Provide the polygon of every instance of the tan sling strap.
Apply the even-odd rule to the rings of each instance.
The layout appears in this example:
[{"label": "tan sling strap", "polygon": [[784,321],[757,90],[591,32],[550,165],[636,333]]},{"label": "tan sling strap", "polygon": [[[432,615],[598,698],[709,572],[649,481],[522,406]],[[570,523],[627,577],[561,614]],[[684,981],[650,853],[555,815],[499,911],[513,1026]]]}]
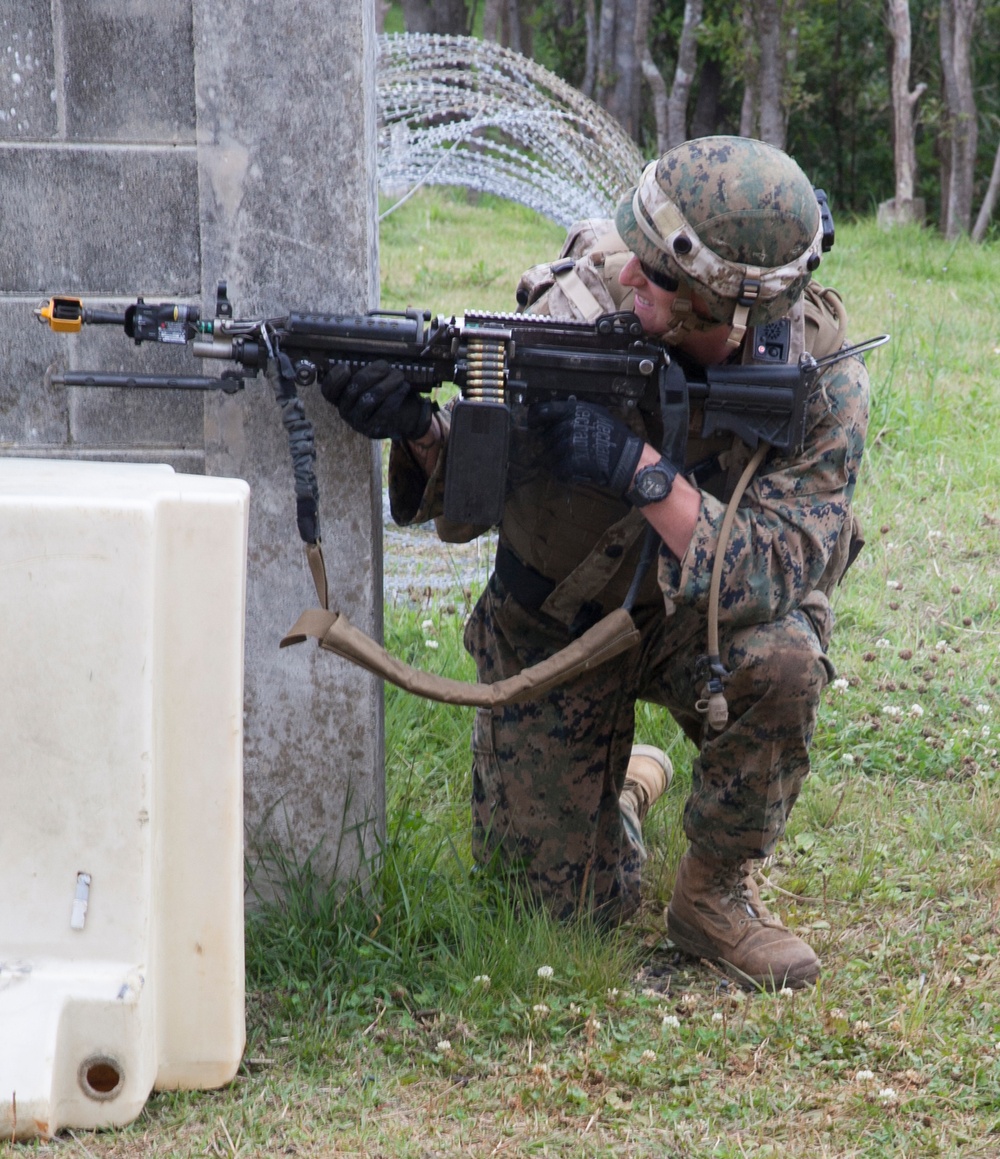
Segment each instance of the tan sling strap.
[{"label": "tan sling strap", "polygon": [[409,692],[443,703],[479,707],[502,706],[530,696],[536,696],[563,684],[633,647],[639,642],[639,634],[628,612],[619,607],[562,650],[516,675],[492,684],[463,682],[420,671],[395,658],[366,634],[353,626],[341,613],[315,609],[305,611],[281,643],[281,648],[300,643],[309,637],[318,638],[321,648],[335,653]]},{"label": "tan sling strap", "polygon": [[[713,674],[722,673],[719,637],[719,609],[721,584],[725,561],[725,555],[741,499],[755,473],[770,449],[770,445],[762,441],[746,466],[727,505],[719,535],[710,583],[707,628],[708,661]],[[709,727],[718,732],[725,728],[728,721],[728,706],[720,679],[709,683],[705,691],[709,694],[696,701],[696,709],[706,717]]]}]

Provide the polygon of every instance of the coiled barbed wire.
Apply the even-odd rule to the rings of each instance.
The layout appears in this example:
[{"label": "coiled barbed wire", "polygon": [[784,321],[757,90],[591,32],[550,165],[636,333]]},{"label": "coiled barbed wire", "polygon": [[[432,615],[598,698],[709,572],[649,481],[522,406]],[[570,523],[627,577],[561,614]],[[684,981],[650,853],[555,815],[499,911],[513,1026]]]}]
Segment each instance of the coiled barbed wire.
[{"label": "coiled barbed wire", "polygon": [[637,182],[643,163],[642,153],[611,114],[541,65],[495,43],[472,38],[425,34],[397,34],[378,37],[377,101],[379,118],[378,169],[380,188],[398,194],[424,184],[464,186],[523,204],[564,226],[582,219],[612,216],[623,193]]}]

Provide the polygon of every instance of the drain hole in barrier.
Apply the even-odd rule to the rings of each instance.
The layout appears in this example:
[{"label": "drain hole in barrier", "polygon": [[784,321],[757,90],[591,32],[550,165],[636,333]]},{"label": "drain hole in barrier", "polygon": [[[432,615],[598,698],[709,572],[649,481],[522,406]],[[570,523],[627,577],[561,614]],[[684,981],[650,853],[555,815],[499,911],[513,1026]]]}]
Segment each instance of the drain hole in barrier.
[{"label": "drain hole in barrier", "polygon": [[83,1091],[89,1098],[100,1101],[106,1101],[115,1098],[120,1092],[124,1083],[124,1078],[121,1068],[116,1060],[106,1056],[92,1056],[81,1063],[78,1074],[79,1082]]}]

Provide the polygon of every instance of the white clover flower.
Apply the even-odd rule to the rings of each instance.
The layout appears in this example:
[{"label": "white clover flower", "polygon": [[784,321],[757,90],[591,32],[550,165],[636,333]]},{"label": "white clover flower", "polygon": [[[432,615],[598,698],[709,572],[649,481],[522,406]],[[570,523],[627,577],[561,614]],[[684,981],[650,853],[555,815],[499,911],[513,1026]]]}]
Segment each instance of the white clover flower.
[{"label": "white clover flower", "polygon": [[881,649],[890,648],[893,646],[890,640],[883,638],[878,638],[875,643],[875,647]]},{"label": "white clover flower", "polygon": [[938,640],[935,645],[935,650],[940,653],[943,653],[947,651],[949,646],[947,640]]},{"label": "white clover flower", "polygon": [[450,1041],[446,1039],[441,1039],[436,1045],[437,1052],[442,1053],[447,1053],[451,1051],[452,1047]]},{"label": "white clover flower", "polygon": [[794,997],[794,991],[792,988],[785,986],[778,991],[778,997],[787,999]]},{"label": "white clover flower", "polygon": [[433,650],[437,650],[439,648],[439,644],[437,640],[426,639],[424,642],[426,648]]},{"label": "white clover flower", "polygon": [[551,979],[554,975],[554,969],[548,965],[542,965],[537,970],[537,976],[541,979]]},{"label": "white clover flower", "polygon": [[716,1023],[720,1023],[725,1019],[722,1013],[717,1011],[712,1014],[712,1022]]},{"label": "white clover flower", "polygon": [[884,714],[889,717],[896,718],[900,717],[904,714],[902,708],[890,705],[884,707],[883,710]]},{"label": "white clover flower", "polygon": [[540,1017],[545,1017],[550,1013],[550,1009],[545,1003],[540,1003],[533,1005],[532,1012]]},{"label": "white clover flower", "polygon": [[639,1058],[640,1064],[648,1064],[656,1061],[656,1053],[650,1049],[646,1049]]},{"label": "white clover flower", "polygon": [[831,686],[834,691],[839,692],[845,692],[849,687],[849,680],[843,677],[839,677],[833,681]]},{"label": "white clover flower", "polygon": [[491,984],[490,976],[485,974],[477,975],[472,979],[473,985],[479,985],[484,990],[488,990]]},{"label": "white clover flower", "polygon": [[910,708],[908,712],[909,716],[919,719],[924,715],[924,708],[915,702]]},{"label": "white clover flower", "polygon": [[988,739],[991,734],[990,726],[987,725],[982,727],[980,731],[980,735],[981,739]]},{"label": "white clover flower", "polygon": [[874,1072],[866,1069],[862,1069],[857,1071],[855,1075],[855,1082],[862,1083],[873,1081],[875,1077]]},{"label": "white clover flower", "polygon": [[578,1003],[570,1002],[569,1006],[569,1010],[571,1014],[577,1015],[581,1013],[582,1008]]},{"label": "white clover flower", "polygon": [[434,624],[433,620],[429,619],[425,619],[421,624],[421,629],[425,632],[430,632],[434,630]]},{"label": "white clover flower", "polygon": [[841,757],[841,762],[850,766],[854,765],[857,761],[853,753],[844,753]]},{"label": "white clover flower", "polygon": [[892,1104],[896,1102],[898,1097],[896,1091],[891,1087],[880,1088],[878,1095],[879,1102],[880,1101],[887,1104]]},{"label": "white clover flower", "polygon": [[894,590],[902,590],[903,586],[901,582],[894,580],[889,580],[886,584],[887,589]]},{"label": "white clover flower", "polygon": [[619,988],[608,988],[606,994],[608,1000],[613,1003],[616,1001],[619,995]]},{"label": "white clover flower", "polygon": [[662,1029],[679,1029],[681,1024],[679,1019],[675,1015],[670,1014],[663,1016],[662,1023]]},{"label": "white clover flower", "polygon": [[975,711],[981,715],[988,715],[991,710],[990,705],[986,703],[980,703],[975,706]]}]

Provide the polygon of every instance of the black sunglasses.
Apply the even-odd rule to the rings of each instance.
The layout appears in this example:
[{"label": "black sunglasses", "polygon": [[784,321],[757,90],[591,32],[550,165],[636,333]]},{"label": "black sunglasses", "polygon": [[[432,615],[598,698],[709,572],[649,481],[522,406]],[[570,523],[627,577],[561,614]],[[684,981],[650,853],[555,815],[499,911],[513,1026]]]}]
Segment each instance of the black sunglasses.
[{"label": "black sunglasses", "polygon": [[654,285],[667,292],[676,292],[679,288],[679,281],[667,274],[652,268],[640,259],[639,262],[641,270],[645,278]]}]

